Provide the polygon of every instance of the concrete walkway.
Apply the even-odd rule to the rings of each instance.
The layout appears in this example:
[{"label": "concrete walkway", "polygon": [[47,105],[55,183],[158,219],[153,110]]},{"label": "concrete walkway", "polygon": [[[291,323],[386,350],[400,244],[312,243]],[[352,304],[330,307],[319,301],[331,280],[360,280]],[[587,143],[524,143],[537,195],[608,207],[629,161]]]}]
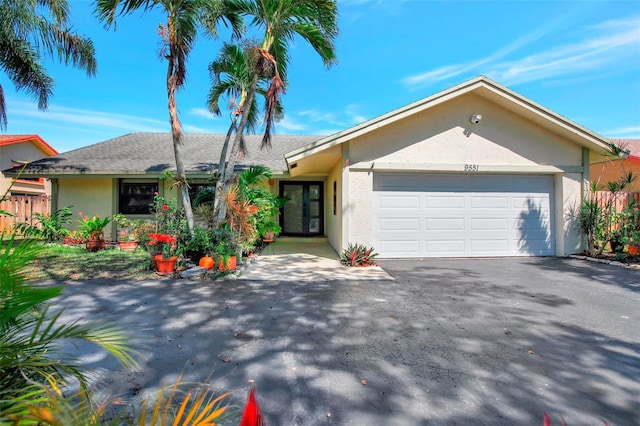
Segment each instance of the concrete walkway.
[{"label": "concrete walkway", "polygon": [[242,280],[263,281],[314,282],[320,282],[334,280],[394,280],[391,276],[378,266],[362,268],[349,268],[342,265],[339,261],[339,256],[329,244],[325,238],[294,238],[280,237],[275,241],[267,246],[252,264],[239,275],[238,279]]}]

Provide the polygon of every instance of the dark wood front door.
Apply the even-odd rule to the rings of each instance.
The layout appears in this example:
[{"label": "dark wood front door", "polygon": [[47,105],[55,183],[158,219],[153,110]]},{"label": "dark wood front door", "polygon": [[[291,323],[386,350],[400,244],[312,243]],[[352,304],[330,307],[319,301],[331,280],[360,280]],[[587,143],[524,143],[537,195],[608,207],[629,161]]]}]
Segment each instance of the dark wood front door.
[{"label": "dark wood front door", "polygon": [[281,210],[280,219],[280,223],[283,235],[300,236],[320,236],[324,235],[323,224],[324,226],[323,186],[323,182],[280,182],[280,195],[290,199]]}]

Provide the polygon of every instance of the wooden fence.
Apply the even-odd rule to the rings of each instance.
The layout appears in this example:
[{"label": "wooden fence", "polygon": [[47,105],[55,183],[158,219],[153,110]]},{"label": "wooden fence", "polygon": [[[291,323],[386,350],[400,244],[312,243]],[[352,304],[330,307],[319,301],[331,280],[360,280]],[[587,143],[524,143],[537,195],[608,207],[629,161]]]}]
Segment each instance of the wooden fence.
[{"label": "wooden fence", "polygon": [[[620,193],[615,195],[614,201],[615,211],[620,212],[627,206],[633,203],[640,208],[640,192],[630,192],[626,193]],[[606,206],[609,202],[614,196],[611,192],[607,191],[598,191],[593,194],[595,198],[599,203],[602,207]]]},{"label": "wooden fence", "polygon": [[35,224],[36,222],[33,217],[34,212],[47,215],[50,214],[50,197],[45,195],[31,196],[23,195],[25,196],[12,196],[3,201],[0,201],[0,210],[13,214],[15,216],[0,215],[0,232],[11,232],[17,222],[26,222],[30,224]]}]

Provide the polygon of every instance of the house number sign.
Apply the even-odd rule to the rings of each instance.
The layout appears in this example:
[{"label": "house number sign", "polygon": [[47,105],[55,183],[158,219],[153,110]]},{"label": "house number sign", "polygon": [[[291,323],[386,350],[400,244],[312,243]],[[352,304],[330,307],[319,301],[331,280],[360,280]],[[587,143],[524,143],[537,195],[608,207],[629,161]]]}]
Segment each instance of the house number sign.
[{"label": "house number sign", "polygon": [[464,171],[467,172],[475,172],[479,171],[479,165],[475,164],[465,164],[464,167]]}]

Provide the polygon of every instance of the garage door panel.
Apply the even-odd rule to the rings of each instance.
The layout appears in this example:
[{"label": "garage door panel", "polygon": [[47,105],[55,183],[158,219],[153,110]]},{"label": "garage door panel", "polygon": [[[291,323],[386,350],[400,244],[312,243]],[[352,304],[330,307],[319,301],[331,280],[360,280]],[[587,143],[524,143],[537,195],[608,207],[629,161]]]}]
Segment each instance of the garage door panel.
[{"label": "garage door panel", "polygon": [[392,218],[388,219],[379,219],[379,227],[380,231],[416,231],[416,232],[420,230],[420,218]]},{"label": "garage door panel", "polygon": [[500,231],[505,231],[508,229],[508,225],[509,221],[505,218],[480,218],[478,219],[470,219],[469,224],[470,230],[477,230]]},{"label": "garage door panel", "polygon": [[421,255],[420,242],[419,240],[385,240],[379,244],[378,252],[388,253],[386,257],[417,257]]},{"label": "garage door panel", "polygon": [[464,231],[464,218],[427,218],[425,221],[425,230],[428,231],[440,230],[451,231]]},{"label": "garage door panel", "polygon": [[520,195],[512,196],[513,204],[514,208],[521,210],[536,211],[544,211],[548,209],[547,198],[537,195],[531,195],[524,194]]},{"label": "garage door panel", "polygon": [[504,196],[500,197],[494,196],[478,195],[474,195],[470,196],[470,208],[477,209],[506,209],[509,205],[509,201],[508,197]]},{"label": "garage door panel", "polygon": [[517,242],[517,247],[518,251],[522,254],[535,255],[547,255],[548,247],[549,242],[548,239],[534,239],[532,238],[525,241],[523,240]]},{"label": "garage door panel", "polygon": [[434,240],[430,240],[425,242],[426,251],[425,252],[425,256],[431,256],[440,255],[443,253],[453,256],[464,256],[465,250],[465,243],[464,239],[456,240],[451,239],[442,241]]},{"label": "garage door panel", "polygon": [[[551,217],[553,194],[553,178],[548,176],[474,175],[387,174],[381,174],[374,174],[374,244],[381,257],[411,257],[428,256],[433,257],[553,255],[554,251]],[[380,208],[383,199],[385,208]]]},{"label": "garage door panel", "polygon": [[490,239],[486,240],[479,239],[477,240],[472,240],[470,249],[473,253],[477,253],[482,256],[489,255],[507,255],[509,252],[509,243],[507,239],[498,240],[494,239]]},{"label": "garage door panel", "polygon": [[436,195],[432,195],[430,196],[424,196],[424,204],[426,208],[435,209],[451,209],[462,208],[464,207],[465,199],[463,196],[457,195],[446,196]]},{"label": "garage door panel", "polygon": [[419,196],[415,195],[404,195],[394,194],[392,195],[380,197],[379,202],[379,208],[383,209],[387,208],[398,209],[396,208],[407,209],[418,209],[420,205],[420,200]]}]

